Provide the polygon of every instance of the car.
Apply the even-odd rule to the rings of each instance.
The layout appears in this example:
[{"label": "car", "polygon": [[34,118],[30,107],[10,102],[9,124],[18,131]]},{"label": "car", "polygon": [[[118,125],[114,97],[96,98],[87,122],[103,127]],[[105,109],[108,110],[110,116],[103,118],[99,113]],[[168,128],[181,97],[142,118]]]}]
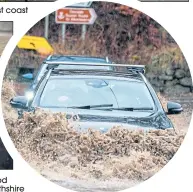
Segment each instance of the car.
[{"label": "car", "polygon": [[154,129],[174,129],[173,124],[167,116],[169,114],[176,114],[180,113],[184,110],[180,104],[172,102],[168,102],[167,107],[168,112],[165,112],[153,88],[144,75],[144,66],[138,66],[119,64],[103,64],[99,63],[94,65],[102,66],[122,67],[128,69],[127,71],[104,70],[72,69],[66,69],[50,68],[44,76],[39,82],[33,94],[33,99],[28,99],[24,96],[19,96],[11,99],[10,103],[12,107],[21,109],[19,111],[20,117],[22,117],[23,111],[35,111],[36,108],[40,108],[44,110],[48,110],[54,113],[57,112],[64,112],[67,118],[71,118],[75,113],[79,120],[77,123],[77,121],[71,122],[72,126],[78,130],[84,131],[91,127],[102,132],[106,132],[111,128],[117,126],[132,129],[141,129],[145,130]]},{"label": "car", "polygon": [[109,57],[104,58],[98,57],[85,56],[81,56],[59,55],[50,55],[45,59],[40,67],[37,71],[35,78],[34,79],[34,75],[31,73],[23,74],[22,78],[34,80],[33,81],[30,87],[30,91],[34,89],[41,78],[48,69],[53,66],[56,67],[56,65],[58,69],[70,69],[74,68],[79,69],[83,68],[93,70],[93,69],[108,70],[112,70],[114,69],[110,66],[102,66],[86,65],[88,66],[82,65],[72,65],[70,64],[77,63],[81,64],[88,63],[92,64],[97,63],[113,63],[107,58]]}]

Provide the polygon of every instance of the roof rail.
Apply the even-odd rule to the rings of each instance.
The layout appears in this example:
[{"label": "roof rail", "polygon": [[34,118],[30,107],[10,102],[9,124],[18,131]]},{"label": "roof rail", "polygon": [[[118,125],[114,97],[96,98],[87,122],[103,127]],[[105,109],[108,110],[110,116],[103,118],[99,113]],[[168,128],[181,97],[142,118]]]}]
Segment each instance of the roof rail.
[{"label": "roof rail", "polygon": [[85,62],[81,63],[74,62],[64,61],[56,61],[52,62],[50,61],[46,61],[46,65],[47,64],[51,66],[47,68],[53,68],[57,67],[57,66],[62,64],[71,65],[75,65],[92,66],[104,66],[121,67],[126,67],[128,71],[132,72],[143,73],[144,75],[145,71],[145,65],[138,65],[122,64],[116,64],[112,63],[114,64],[108,63],[83,63]]},{"label": "roof rail", "polygon": [[107,55],[106,58],[106,62],[109,63],[109,60]]},{"label": "roof rail", "polygon": [[49,55],[47,58],[47,60],[50,60],[53,55]]}]

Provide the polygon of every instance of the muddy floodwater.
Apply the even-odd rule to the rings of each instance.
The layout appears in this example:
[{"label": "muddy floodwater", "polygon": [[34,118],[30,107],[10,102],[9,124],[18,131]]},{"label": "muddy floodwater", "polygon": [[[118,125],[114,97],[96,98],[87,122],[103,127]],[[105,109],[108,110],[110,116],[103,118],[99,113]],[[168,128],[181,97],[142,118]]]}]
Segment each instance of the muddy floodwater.
[{"label": "muddy floodwater", "polygon": [[17,114],[8,104],[11,97],[15,95],[16,90],[21,92],[22,86],[16,85],[6,80],[3,85],[2,95],[4,119],[10,136],[17,149],[25,160],[42,175],[51,181],[64,187],[78,191],[90,191],[94,192],[111,191],[117,191],[128,188],[146,180],[152,176],[165,166],[173,157],[178,150],[184,138],[190,122],[192,111],[192,94],[175,98],[168,98],[159,94],[161,101],[165,108],[168,99],[177,99],[183,101],[184,113],[177,115],[170,116],[171,119],[175,126],[175,130],[158,130],[145,133],[141,130],[132,131],[121,127],[114,127],[105,134],[89,129],[86,133],[78,132],[69,125],[69,120],[65,119],[65,114],[59,113],[53,113],[37,110],[35,114],[29,113],[24,113],[23,119],[17,119]]}]

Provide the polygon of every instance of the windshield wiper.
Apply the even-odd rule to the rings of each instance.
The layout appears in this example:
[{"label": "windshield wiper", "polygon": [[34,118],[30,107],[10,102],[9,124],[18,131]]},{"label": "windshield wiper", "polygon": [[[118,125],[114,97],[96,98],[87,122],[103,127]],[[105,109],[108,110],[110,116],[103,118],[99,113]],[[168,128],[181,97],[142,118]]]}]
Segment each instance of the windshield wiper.
[{"label": "windshield wiper", "polygon": [[98,105],[92,105],[78,106],[71,106],[66,108],[74,108],[77,109],[75,108],[80,109],[87,109],[98,108],[109,107],[113,107],[113,104],[102,104]]},{"label": "windshield wiper", "polygon": [[129,111],[139,111],[137,110],[141,111],[145,110],[143,111],[148,110],[153,110],[153,108],[151,107],[140,107],[142,108],[138,107],[140,108],[128,107],[123,107],[119,108],[109,108],[112,110],[116,110]]},{"label": "windshield wiper", "polygon": [[67,107],[68,108],[86,109],[90,109],[94,108],[92,109],[96,108],[109,110],[113,110],[128,111],[140,111],[153,110],[153,108],[151,107],[138,107],[140,108],[129,107],[113,108],[113,104],[102,104],[98,105],[91,105],[79,106],[75,106]]}]

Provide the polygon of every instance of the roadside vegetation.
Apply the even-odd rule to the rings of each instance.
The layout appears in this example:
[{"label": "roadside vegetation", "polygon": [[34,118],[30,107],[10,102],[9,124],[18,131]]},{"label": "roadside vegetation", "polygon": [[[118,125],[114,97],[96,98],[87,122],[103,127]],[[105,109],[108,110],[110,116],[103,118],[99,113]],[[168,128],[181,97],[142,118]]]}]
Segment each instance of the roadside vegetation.
[{"label": "roadside vegetation", "polygon": [[[66,32],[65,43],[62,43],[61,24],[55,24],[55,13],[51,13],[49,16],[50,21],[49,26],[49,33],[48,40],[53,47],[56,54],[69,55],[77,55],[90,56],[107,57],[111,60],[117,63],[138,64],[146,65],[147,76],[152,84],[159,92],[163,92],[167,94],[191,93],[193,89],[191,76],[189,68],[184,56],[176,42],[167,31],[154,20],[148,16],[135,9],[125,6],[119,4],[103,2],[93,2],[92,6],[95,10],[98,16],[98,17],[94,24],[87,26],[87,30],[85,40],[81,40],[81,25],[66,25]],[[37,69],[41,63],[47,56],[47,52],[43,47],[41,51],[41,55],[30,51],[22,50],[16,48],[11,57],[7,71],[7,72],[11,71],[7,75],[9,78],[16,79],[13,74],[18,74],[17,70],[21,67],[33,68]],[[42,19],[28,31],[27,35],[44,36],[44,19]],[[18,67],[14,69],[16,65]]]}]

